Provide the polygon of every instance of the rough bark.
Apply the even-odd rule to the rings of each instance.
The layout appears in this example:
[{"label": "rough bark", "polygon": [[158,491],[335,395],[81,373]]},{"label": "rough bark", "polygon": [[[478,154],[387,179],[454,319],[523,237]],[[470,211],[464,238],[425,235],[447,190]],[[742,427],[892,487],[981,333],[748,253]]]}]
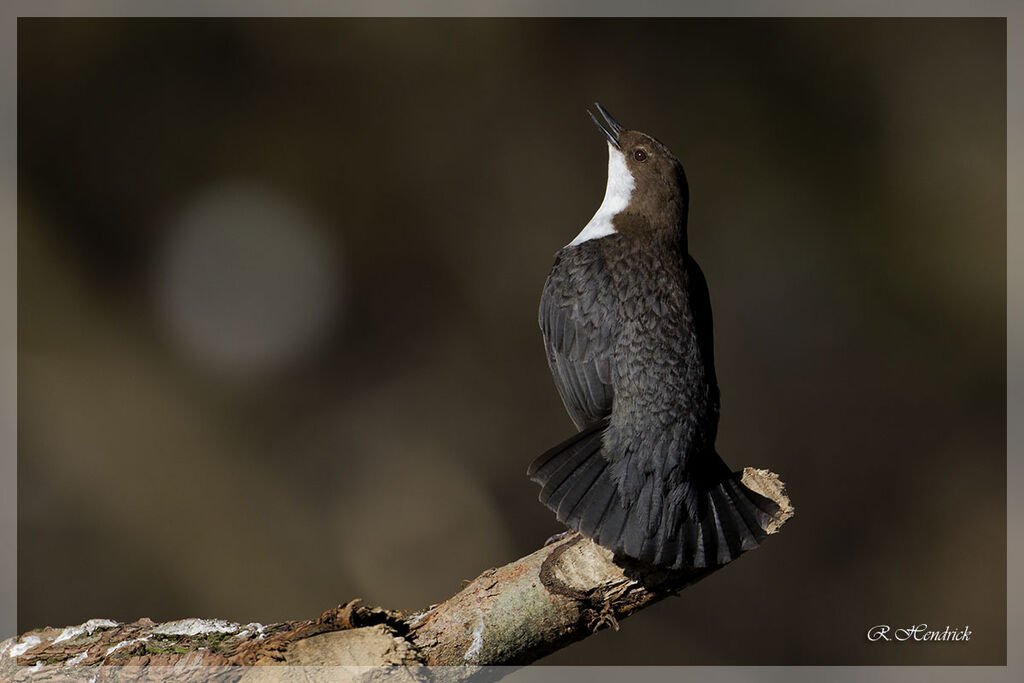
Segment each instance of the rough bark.
[{"label": "rough bark", "polygon": [[[282,669],[265,669],[260,665],[289,665],[303,668],[299,678],[308,680],[318,668],[342,666],[350,677],[368,680],[383,676],[416,679],[427,676],[420,667],[447,667],[440,676],[434,668],[428,677],[461,680],[488,667],[524,665],[608,626],[617,629],[619,620],[700,580],[720,567],[689,573],[654,571],[619,557],[574,533],[510,564],[484,572],[447,601],[412,615],[359,605],[357,600],[327,611],[314,620],[264,625],[193,619],[158,624],[146,619],[124,624],[98,618],[74,627],[38,629],[0,643],[0,680],[42,679],[107,680],[210,680],[211,667],[218,667],[215,680],[282,680]],[[746,468],[742,481],[749,487],[777,501],[783,513],[768,532],[774,535],[794,512],[778,476],[767,471]],[[340,670],[333,668],[329,679],[338,680]]]}]

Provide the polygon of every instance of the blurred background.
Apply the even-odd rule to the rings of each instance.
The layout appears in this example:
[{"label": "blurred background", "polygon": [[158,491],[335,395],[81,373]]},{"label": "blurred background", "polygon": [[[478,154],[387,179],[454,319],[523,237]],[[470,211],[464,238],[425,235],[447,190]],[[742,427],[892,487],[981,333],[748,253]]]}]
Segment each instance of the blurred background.
[{"label": "blurred background", "polygon": [[[540,291],[555,254],[588,221],[603,196],[607,148],[583,110],[596,98],[624,124],[658,136],[682,159],[691,184],[690,247],[710,281],[723,405],[718,450],[732,467],[770,467],[786,480],[798,515],[763,548],[674,598],[543,660],[551,664],[997,664],[1006,662],[1005,311],[1005,21],[997,20],[20,20],[18,33],[19,207],[19,630],[98,618],[166,620],[194,616],[265,622],[309,618],[349,598],[411,611],[445,599],[482,571],[530,553],[560,527],[523,472],[532,458],[573,431],[548,374],[535,315]],[[972,630],[967,643],[868,643],[869,626],[919,624]]]}]

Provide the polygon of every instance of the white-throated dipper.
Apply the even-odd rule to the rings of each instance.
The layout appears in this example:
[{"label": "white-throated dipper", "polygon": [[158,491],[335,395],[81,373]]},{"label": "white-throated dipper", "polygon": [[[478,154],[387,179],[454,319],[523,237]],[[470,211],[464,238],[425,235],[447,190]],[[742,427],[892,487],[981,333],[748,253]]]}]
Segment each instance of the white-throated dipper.
[{"label": "white-throated dipper", "polygon": [[558,253],[541,297],[539,319],[552,376],[567,410],[580,432],[534,460],[527,474],[542,487],[539,500],[556,512],[559,521],[615,552],[654,565],[678,570],[725,564],[764,539],[766,526],[779,509],[773,501],[748,489],[715,452],[719,416],[719,394],[714,367],[711,308],[705,277],[687,249],[688,184],[681,164],[665,145],[643,132],[623,129],[600,104],[595,104],[605,123],[589,114],[607,138],[609,154],[607,186],[601,207],[578,235]]}]

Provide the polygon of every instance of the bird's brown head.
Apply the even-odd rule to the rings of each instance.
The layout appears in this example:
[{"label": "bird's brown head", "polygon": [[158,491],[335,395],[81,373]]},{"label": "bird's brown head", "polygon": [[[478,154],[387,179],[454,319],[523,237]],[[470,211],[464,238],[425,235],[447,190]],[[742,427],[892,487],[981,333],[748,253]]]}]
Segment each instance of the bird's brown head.
[{"label": "bird's brown head", "polygon": [[620,204],[609,218],[616,232],[625,234],[677,236],[685,240],[685,226],[689,197],[688,185],[682,165],[672,152],[660,141],[642,132],[623,128],[603,106],[594,103],[602,119],[588,111],[594,122],[607,138],[609,146],[609,174],[606,204],[613,194],[617,196]]}]

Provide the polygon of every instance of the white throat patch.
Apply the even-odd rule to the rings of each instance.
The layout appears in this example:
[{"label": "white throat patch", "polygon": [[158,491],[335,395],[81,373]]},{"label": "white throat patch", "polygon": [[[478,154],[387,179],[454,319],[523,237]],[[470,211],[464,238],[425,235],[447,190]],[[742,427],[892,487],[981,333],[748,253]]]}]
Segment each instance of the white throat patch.
[{"label": "white throat patch", "polygon": [[605,195],[601,205],[595,214],[583,229],[567,246],[577,245],[586,241],[600,238],[616,233],[611,219],[628,206],[632,191],[634,187],[634,179],[627,166],[624,154],[608,142],[609,154],[608,176]]}]

